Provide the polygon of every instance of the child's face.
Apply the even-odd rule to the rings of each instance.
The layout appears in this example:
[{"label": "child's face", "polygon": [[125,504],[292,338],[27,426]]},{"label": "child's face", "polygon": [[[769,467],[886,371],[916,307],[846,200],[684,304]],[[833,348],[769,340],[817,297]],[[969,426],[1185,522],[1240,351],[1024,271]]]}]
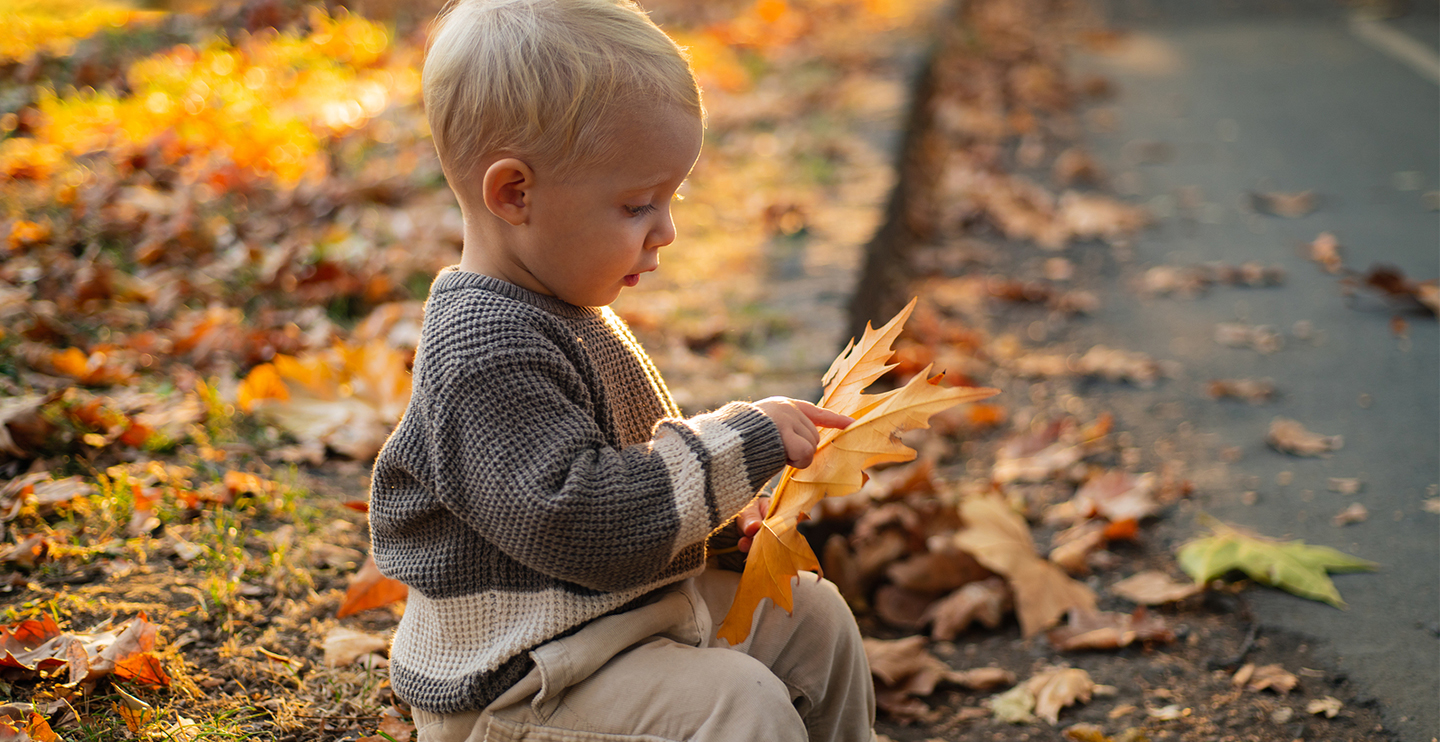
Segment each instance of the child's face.
[{"label": "child's face", "polygon": [[670,211],[674,195],[691,170],[701,149],[702,126],[696,117],[668,106],[630,112],[621,116],[612,129],[612,145],[617,155],[605,165],[584,168],[561,181],[546,177],[542,170],[530,195],[530,218],[524,243],[514,256],[538,286],[530,286],[578,306],[604,306],[613,302],[624,288],[637,286],[641,275],[659,267],[658,250],[676,238]]}]

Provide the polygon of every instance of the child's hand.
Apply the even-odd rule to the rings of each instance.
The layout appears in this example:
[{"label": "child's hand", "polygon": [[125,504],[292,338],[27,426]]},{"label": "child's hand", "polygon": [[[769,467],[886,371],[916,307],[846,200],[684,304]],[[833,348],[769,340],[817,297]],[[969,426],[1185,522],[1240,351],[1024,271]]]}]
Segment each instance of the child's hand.
[{"label": "child's hand", "polygon": [[770,503],[770,496],[761,496],[751,502],[737,515],[737,524],[742,535],[737,544],[739,551],[747,554],[755,537],[762,525]]},{"label": "child's hand", "polygon": [[855,421],[851,418],[825,409],[808,402],[782,397],[770,397],[755,404],[774,421],[780,430],[788,464],[796,468],[805,468],[812,463],[819,436],[817,426],[843,429]]}]

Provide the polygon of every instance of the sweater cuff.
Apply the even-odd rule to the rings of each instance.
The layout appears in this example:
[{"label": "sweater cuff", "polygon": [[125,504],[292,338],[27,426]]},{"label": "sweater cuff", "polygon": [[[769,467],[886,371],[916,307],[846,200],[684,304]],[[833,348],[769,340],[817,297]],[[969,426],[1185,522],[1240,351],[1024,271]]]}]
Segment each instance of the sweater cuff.
[{"label": "sweater cuff", "polygon": [[773,421],[756,407],[747,403],[732,403],[716,411],[684,420],[670,419],[658,423],[655,440],[657,449],[667,463],[681,525],[676,548],[697,542],[730,519],[753,497],[755,492],[785,465],[785,455],[779,430]]},{"label": "sweater cuff", "polygon": [[771,418],[754,405],[746,402],[733,402],[723,407],[714,414],[720,417],[726,425],[741,435],[743,456],[748,477],[747,496],[741,506],[767,482],[782,470],[786,463],[784,445],[778,427]]}]

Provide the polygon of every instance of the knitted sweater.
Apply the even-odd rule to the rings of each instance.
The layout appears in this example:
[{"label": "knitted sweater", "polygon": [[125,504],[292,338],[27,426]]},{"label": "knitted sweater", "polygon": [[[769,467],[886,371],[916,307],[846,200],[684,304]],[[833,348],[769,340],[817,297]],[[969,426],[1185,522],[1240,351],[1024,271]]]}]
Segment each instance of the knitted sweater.
[{"label": "knitted sweater", "polygon": [[623,322],[608,308],[581,308],[487,276],[448,269],[436,277],[426,306],[409,407],[375,461],[370,510],[373,555],[381,572],[410,586],[409,598],[391,649],[391,687],[411,705],[440,714],[482,709],[534,666],[527,651],[703,569],[706,536],[730,519],[786,461],[778,428],[762,411],[747,403],[732,403],[712,412],[683,420],[657,371]]}]

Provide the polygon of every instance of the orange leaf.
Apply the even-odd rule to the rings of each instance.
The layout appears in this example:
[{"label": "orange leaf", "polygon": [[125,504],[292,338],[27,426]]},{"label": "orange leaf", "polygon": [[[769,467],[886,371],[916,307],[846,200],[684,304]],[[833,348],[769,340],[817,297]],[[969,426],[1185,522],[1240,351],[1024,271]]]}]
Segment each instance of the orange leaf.
[{"label": "orange leaf", "polygon": [[999,390],[940,386],[930,378],[928,367],[900,389],[878,395],[864,395],[861,390],[893,368],[887,364],[893,353],[890,347],[914,305],[914,301],[877,332],[868,326],[859,344],[848,345],[824,376],[825,392],[820,403],[823,407],[856,418],[845,430],[825,429],[821,434],[812,465],[805,469],[787,468],[772,497],[769,511],[751,546],[736,597],[717,634],[734,645],[747,638],[755,609],[767,597],[789,613],[794,609],[790,582],[803,570],[820,569],[820,563],[796,527],[799,520],[823,498],[849,495],[864,485],[863,470],[878,463],[909,461],[917,454],[898,440],[899,432],[928,427],[929,416],[954,405],[991,396]]},{"label": "orange leaf", "polygon": [[1138,522],[1132,518],[1128,518],[1123,520],[1115,521],[1107,525],[1103,531],[1104,535],[1107,540],[1134,540],[1138,534]]},{"label": "orange leaf", "polygon": [[243,411],[250,412],[259,401],[270,399],[287,402],[290,398],[289,391],[274,365],[269,363],[256,366],[239,384],[237,390],[237,404]]},{"label": "orange leaf", "polygon": [[118,440],[125,445],[138,448],[144,445],[154,433],[152,429],[145,425],[135,422],[131,419],[124,432],[119,436]]},{"label": "orange leaf", "polygon": [[88,373],[88,356],[78,348],[69,347],[62,351],[57,351],[51,354],[50,361],[55,370],[67,376],[79,379],[85,377]]},{"label": "orange leaf", "polygon": [[58,625],[50,614],[44,613],[37,619],[29,619],[7,626],[0,626],[0,646],[6,650],[17,649],[28,649],[37,647],[62,634]]},{"label": "orange leaf", "polygon": [[34,742],[60,742],[61,738],[52,730],[45,718],[41,714],[31,711],[25,731]]},{"label": "orange leaf", "polygon": [[227,471],[223,478],[223,484],[232,498],[237,495],[246,494],[263,495],[274,491],[277,486],[275,482],[267,480],[252,473],[243,472],[231,469]]},{"label": "orange leaf", "polygon": [[384,606],[403,599],[408,595],[408,589],[405,584],[382,575],[372,556],[368,556],[364,564],[351,581],[342,604],[337,613],[337,618],[342,618],[361,611]]},{"label": "orange leaf", "polygon": [[969,410],[969,420],[971,425],[978,428],[985,428],[994,427],[1004,423],[1006,419],[1006,408],[1000,405],[988,404],[975,404]]},{"label": "orange leaf", "polygon": [[166,686],[170,685],[170,679],[164,670],[158,658],[148,652],[141,652],[118,660],[115,664],[113,672],[115,676],[125,680],[130,680],[152,686]]}]

